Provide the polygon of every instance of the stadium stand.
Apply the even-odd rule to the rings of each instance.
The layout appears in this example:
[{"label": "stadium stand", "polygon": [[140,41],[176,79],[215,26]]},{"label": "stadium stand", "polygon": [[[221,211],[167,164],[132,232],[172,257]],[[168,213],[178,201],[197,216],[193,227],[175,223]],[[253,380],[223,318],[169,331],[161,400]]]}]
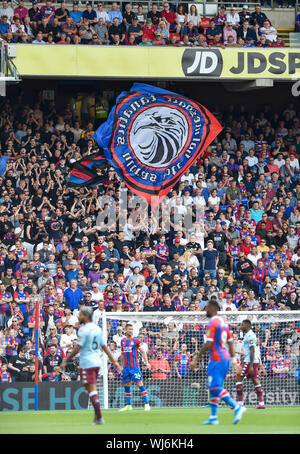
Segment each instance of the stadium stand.
[{"label": "stadium stand", "polygon": [[[194,5],[190,3],[175,4],[166,2],[138,4],[121,3],[120,7],[117,3],[94,2],[54,3],[50,0],[42,4],[34,0],[31,4],[23,1],[10,3],[4,0],[0,12],[0,39],[10,43],[58,44],[119,45],[164,46],[168,45],[184,47],[212,47],[216,46],[245,47],[281,47],[289,45],[289,33],[294,32],[294,18],[290,19],[288,25],[284,22],[285,17],[290,17],[290,8],[295,6],[290,0],[287,4],[281,1],[274,6],[287,8],[284,17],[279,9],[264,8],[254,3],[248,3],[234,7],[230,3],[227,6],[207,3]],[[210,23],[211,19],[216,23],[211,31]],[[163,32],[160,25],[161,20],[164,24]],[[276,40],[277,34],[282,40]],[[264,35],[266,40],[260,41]],[[242,26],[245,20],[249,22]],[[271,21],[277,24],[273,27]],[[227,44],[227,38],[232,36]]]},{"label": "stadium stand", "polygon": [[[135,230],[130,217],[122,229],[108,231],[98,217],[112,202],[118,205],[123,188],[115,172],[110,170],[107,181],[93,188],[73,188],[68,185],[68,176],[73,163],[98,150],[92,138],[94,129],[105,120],[114,100],[107,90],[96,99],[86,95],[82,100],[79,115],[71,102],[62,108],[54,101],[43,99],[40,92],[27,103],[24,91],[17,96],[9,95],[1,103],[0,128],[1,157],[0,162],[0,327],[1,368],[0,381],[33,381],[34,317],[34,302],[40,301],[40,381],[78,380],[78,357],[73,360],[63,377],[58,368],[61,360],[77,339],[78,311],[83,304],[94,308],[94,321],[99,324],[102,312],[155,311],[203,311],[207,300],[215,297],[224,311],[260,310],[275,311],[300,309],[300,183],[299,179],[300,129],[300,113],[295,104],[289,104],[278,110],[266,106],[250,110],[244,105],[229,105],[221,111],[216,104],[212,110],[224,128],[222,133],[183,177],[167,199],[171,215],[171,229],[165,231],[162,219],[158,230],[150,230],[147,224]],[[271,362],[289,364],[288,337],[276,332],[276,336],[260,339],[264,349],[261,353],[263,371],[272,374]],[[154,359],[157,336],[165,344],[164,338],[142,324],[141,333],[149,344],[149,353]],[[124,326],[112,321],[109,325],[108,340],[118,349]],[[173,230],[182,214],[192,215],[193,227],[190,233]],[[287,326],[296,343],[294,363],[299,360],[299,325]],[[178,359],[182,346],[175,343],[171,333],[168,346]],[[188,353],[192,354],[196,346],[192,341],[188,343]],[[203,208],[203,219],[196,218],[196,211]],[[134,216],[139,212],[137,207],[128,212]],[[189,339],[183,328],[180,339]],[[110,380],[118,378],[110,371]],[[16,366],[17,361],[23,362],[22,368]]]}]

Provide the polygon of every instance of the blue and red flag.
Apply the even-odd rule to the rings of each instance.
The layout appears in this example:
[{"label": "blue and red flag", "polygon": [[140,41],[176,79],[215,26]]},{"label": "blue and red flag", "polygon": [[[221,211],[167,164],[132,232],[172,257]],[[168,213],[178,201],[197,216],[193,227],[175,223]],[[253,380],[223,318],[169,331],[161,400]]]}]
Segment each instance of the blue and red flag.
[{"label": "blue and red flag", "polygon": [[145,84],[134,83],[129,92],[122,92],[119,96],[106,121],[94,133],[93,138],[104,151],[106,159],[132,192],[145,198],[152,207],[156,207],[164,196],[168,194],[184,173],[223,129],[214,116],[204,107],[198,103],[178,94]]},{"label": "blue and red flag", "polygon": [[98,153],[93,153],[74,163],[68,179],[68,184],[74,186],[88,186],[86,187],[94,186],[98,184],[103,182],[108,179],[108,173],[107,173],[109,165],[104,156]]}]

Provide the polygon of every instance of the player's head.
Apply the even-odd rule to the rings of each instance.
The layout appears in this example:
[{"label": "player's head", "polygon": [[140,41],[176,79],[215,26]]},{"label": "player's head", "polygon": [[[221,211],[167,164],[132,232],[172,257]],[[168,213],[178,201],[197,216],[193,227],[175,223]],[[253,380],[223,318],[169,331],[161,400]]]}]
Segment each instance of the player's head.
[{"label": "player's head", "polygon": [[217,314],[217,313],[220,309],[219,305],[216,300],[212,299],[210,299],[207,303],[206,307],[206,311],[207,317],[212,317]]},{"label": "player's head", "polygon": [[241,326],[241,330],[244,332],[248,332],[251,328],[251,321],[247,319],[245,319],[244,321],[243,319]]},{"label": "player's head", "polygon": [[133,335],[133,325],[129,323],[127,323],[125,329],[125,333],[127,337],[132,337]]},{"label": "player's head", "polygon": [[88,307],[83,307],[82,309],[81,307],[78,318],[79,319],[79,323],[84,323],[82,324],[88,323],[92,321],[93,313],[93,312],[92,308]]}]

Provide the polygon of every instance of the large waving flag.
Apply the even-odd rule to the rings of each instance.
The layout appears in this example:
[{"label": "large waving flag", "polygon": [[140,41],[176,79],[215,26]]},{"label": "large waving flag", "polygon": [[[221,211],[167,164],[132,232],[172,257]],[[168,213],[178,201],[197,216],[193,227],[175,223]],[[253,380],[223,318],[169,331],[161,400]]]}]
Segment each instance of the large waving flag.
[{"label": "large waving flag", "polygon": [[178,94],[145,84],[134,83],[129,92],[122,92],[119,96],[106,121],[98,128],[93,137],[98,144],[104,151],[106,159],[115,169],[119,176],[132,192],[145,198],[152,207],[156,207],[164,196],[168,194],[184,173],[223,129],[215,117],[202,105]]},{"label": "large waving flag", "polygon": [[108,177],[108,170],[109,164],[103,156],[98,153],[94,153],[87,156],[81,160],[76,162],[72,165],[72,169],[69,176],[68,183],[71,186],[84,186],[88,187],[98,185],[96,184],[103,183]]}]

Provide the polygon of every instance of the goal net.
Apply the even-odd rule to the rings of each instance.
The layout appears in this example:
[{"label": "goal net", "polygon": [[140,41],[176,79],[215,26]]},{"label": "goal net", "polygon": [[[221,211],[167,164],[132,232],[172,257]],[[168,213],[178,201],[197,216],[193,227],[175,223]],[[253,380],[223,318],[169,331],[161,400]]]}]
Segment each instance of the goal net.
[{"label": "goal net", "polygon": [[[209,320],[204,312],[138,312],[128,313],[111,312],[103,314],[101,323],[103,331],[107,333],[107,343],[116,359],[120,360],[121,351],[120,344],[126,323],[130,322],[134,328],[134,336],[140,338],[152,369],[147,369],[140,354],[139,362],[143,377],[143,381],[148,393],[150,407],[196,407],[208,405],[209,400],[206,385],[206,371],[209,358],[207,354],[200,359],[198,370],[191,370],[190,364],[194,354],[205,342],[205,330]],[[257,337],[257,352],[259,356],[259,372],[266,405],[300,405],[300,311],[244,312],[218,312],[220,316],[228,323],[233,334],[238,368],[243,354],[243,334],[240,328],[241,322],[246,319],[251,320],[253,329]],[[99,395],[103,408],[122,408],[125,404],[124,389],[119,375],[104,354],[98,385]],[[257,398],[252,381],[244,378],[244,405],[253,406],[257,404]],[[236,397],[235,375],[236,371],[232,365],[223,385],[235,399]],[[132,384],[131,389],[133,407],[143,407],[143,400],[138,387]]]}]

